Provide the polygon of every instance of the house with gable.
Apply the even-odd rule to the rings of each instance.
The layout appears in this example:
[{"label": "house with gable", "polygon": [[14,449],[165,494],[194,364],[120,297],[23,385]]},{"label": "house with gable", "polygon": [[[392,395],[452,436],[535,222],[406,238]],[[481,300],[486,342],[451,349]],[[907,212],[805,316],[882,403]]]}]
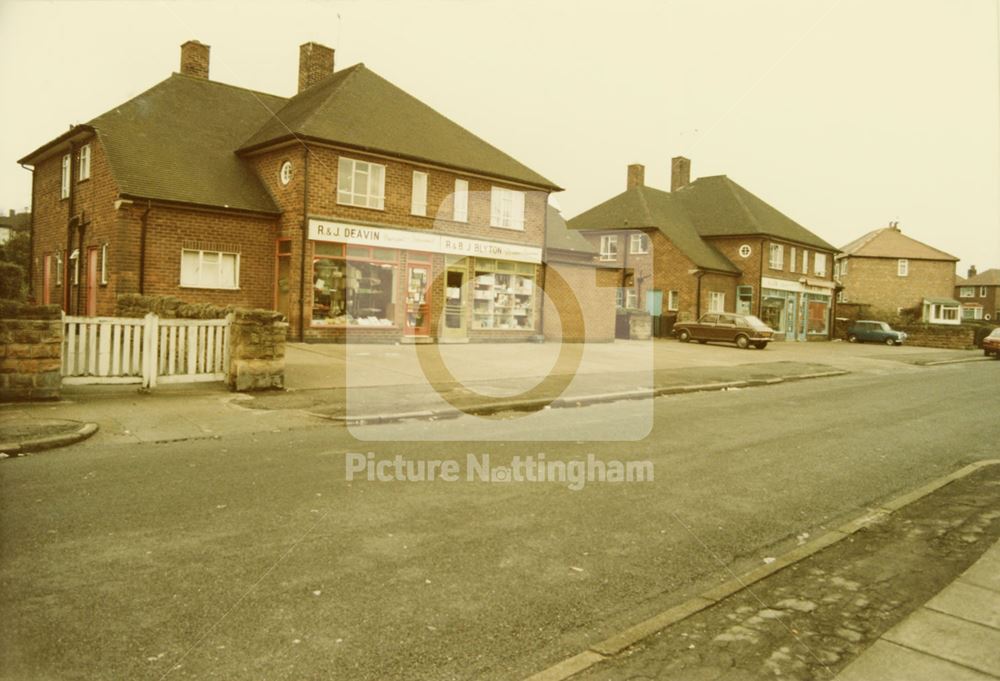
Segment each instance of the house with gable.
[{"label": "house with gable", "polygon": [[756,315],[777,331],[777,340],[828,340],[832,331],[834,288],[832,266],[836,248],[724,175],[690,180],[690,161],[682,156],[672,159],[670,192],[645,185],[645,167],[637,164],[628,167],[626,190],[569,220],[568,226],[585,234],[598,249],[601,263],[618,271],[619,285],[618,306],[624,310],[643,310],[675,320],[695,319],[708,312],[735,312]]},{"label": "house with gable", "polygon": [[979,273],[974,265],[967,270],[968,278],[956,277],[954,296],[961,302],[961,320],[978,320],[995,321],[1000,320],[1000,269],[996,268],[988,269]]},{"label": "house with gable", "polygon": [[349,332],[370,341],[523,340],[541,335],[542,260],[548,195],[560,187],[360,64],[335,71],[334,50],[313,42],[300,46],[297,94],[287,98],[220,83],[209,79],[209,47],[194,40],[181,45],[180,70],[136,97],[38,147],[19,161],[33,168],[34,231],[31,282],[36,300],[58,304],[69,314],[113,315],[119,294],[173,295],[186,301],[276,309],[288,317],[290,338],[302,340],[343,340]]}]

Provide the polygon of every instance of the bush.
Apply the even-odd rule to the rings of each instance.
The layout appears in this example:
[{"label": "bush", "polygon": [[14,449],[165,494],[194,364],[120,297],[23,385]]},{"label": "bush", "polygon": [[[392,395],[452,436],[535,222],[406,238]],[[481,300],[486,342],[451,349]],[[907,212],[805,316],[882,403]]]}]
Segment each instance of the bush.
[{"label": "bush", "polygon": [[26,299],[26,277],[24,268],[17,264],[10,262],[0,261],[0,299],[16,300],[18,301]]}]

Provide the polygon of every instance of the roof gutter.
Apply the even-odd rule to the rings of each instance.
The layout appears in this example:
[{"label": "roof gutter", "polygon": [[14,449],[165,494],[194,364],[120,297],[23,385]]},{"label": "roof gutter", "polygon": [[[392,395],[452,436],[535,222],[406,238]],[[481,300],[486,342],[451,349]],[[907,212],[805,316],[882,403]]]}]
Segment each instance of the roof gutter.
[{"label": "roof gutter", "polygon": [[72,143],[76,137],[83,135],[95,133],[96,131],[94,127],[88,124],[79,124],[72,127],[65,133],[35,150],[18,161],[19,165],[37,165],[38,162],[62,150],[62,145],[69,143],[72,150]]}]

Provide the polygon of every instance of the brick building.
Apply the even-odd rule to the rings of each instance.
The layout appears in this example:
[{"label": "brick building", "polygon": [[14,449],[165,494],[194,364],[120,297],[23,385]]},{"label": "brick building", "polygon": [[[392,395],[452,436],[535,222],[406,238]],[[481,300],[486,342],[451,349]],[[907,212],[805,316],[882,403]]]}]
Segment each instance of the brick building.
[{"label": "brick building", "polygon": [[19,161],[33,167],[34,237],[32,287],[39,302],[56,302],[72,314],[112,314],[119,293],[173,295],[185,300],[277,309],[289,318],[292,338],[340,341],[350,332],[366,340],[518,340],[541,333],[541,280],[547,197],[559,187],[359,64],[335,72],[333,50],[313,42],[301,46],[297,95],[287,99],[209,80],[209,47],[191,40],[181,47],[181,71],[84,125],[77,125]]},{"label": "brick building", "polygon": [[839,293],[839,302],[866,307],[866,316],[890,319],[910,313],[925,322],[951,324],[960,324],[959,303],[954,298],[956,278],[955,269],[958,258],[907,236],[902,233],[897,223],[892,222],[888,227],[872,231],[844,246],[836,259],[835,276],[843,288]]},{"label": "brick building", "polygon": [[628,166],[626,191],[569,220],[570,229],[580,230],[598,249],[601,263],[614,268],[618,279],[618,307],[627,310],[645,310],[673,321],[697,318],[706,312],[725,311],[757,315],[777,331],[777,339],[798,340],[829,339],[831,332],[834,287],[832,267],[835,248],[725,176],[704,177],[690,182],[690,160],[677,156],[672,160],[670,192],[645,186],[643,165]]},{"label": "brick building", "polygon": [[968,279],[957,277],[954,294],[961,304],[961,319],[966,320],[980,320],[995,321],[1000,319],[1000,269],[994,268],[979,273],[973,265],[968,271]]}]

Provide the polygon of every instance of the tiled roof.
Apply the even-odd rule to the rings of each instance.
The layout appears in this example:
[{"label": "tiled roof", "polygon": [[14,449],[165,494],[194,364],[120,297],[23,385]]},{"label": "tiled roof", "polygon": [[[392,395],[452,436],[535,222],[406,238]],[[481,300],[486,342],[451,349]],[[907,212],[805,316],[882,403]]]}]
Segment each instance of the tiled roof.
[{"label": "tiled roof", "polygon": [[957,257],[906,236],[899,229],[892,227],[887,227],[869,232],[841,248],[844,254],[854,257],[898,258],[920,260],[944,260],[959,261]]},{"label": "tiled roof", "polygon": [[1000,286],[1000,269],[993,268],[983,271],[961,282],[965,285],[988,286]]},{"label": "tiled roof", "polygon": [[567,224],[560,211],[549,204],[547,208],[546,231],[546,249],[555,249],[589,255],[597,255],[598,251],[585,237],[575,231],[568,229]]},{"label": "tiled roof", "polygon": [[358,64],[333,74],[288,100],[261,128],[249,135],[241,146],[243,152],[297,137],[330,142],[354,148],[438,164],[451,168],[473,172],[548,189],[559,189],[556,185],[362,65]]}]

